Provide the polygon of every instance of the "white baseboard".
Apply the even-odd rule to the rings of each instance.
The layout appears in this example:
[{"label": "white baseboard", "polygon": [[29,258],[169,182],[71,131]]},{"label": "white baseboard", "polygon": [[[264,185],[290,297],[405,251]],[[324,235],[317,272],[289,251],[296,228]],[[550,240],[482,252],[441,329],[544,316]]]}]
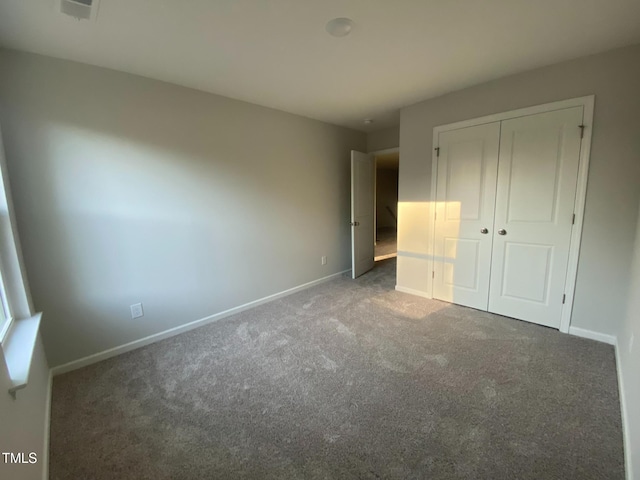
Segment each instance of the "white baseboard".
[{"label": "white baseboard", "polygon": [[49,476],[49,459],[50,437],[50,422],[51,414],[52,394],[53,374],[52,370],[49,370],[49,375],[47,389],[47,394],[45,402],[45,417],[43,451],[41,462],[43,466],[42,475],[43,480],[48,480]]},{"label": "white baseboard", "polygon": [[426,293],[421,291],[409,288],[396,285],[394,290],[426,298],[431,299],[432,297]]},{"label": "white baseboard", "polygon": [[616,336],[601,333],[573,326],[569,326],[569,334],[593,340],[609,344],[615,346],[616,342]]},{"label": "white baseboard", "polygon": [[615,354],[616,366],[620,403],[622,426],[626,479],[630,480],[634,479],[631,458],[631,441],[626,423],[627,415],[627,411],[624,382],[622,372],[618,341],[617,336],[609,335],[584,329],[577,327],[569,326],[569,334],[570,334],[606,343],[614,346]]},{"label": "white baseboard", "polygon": [[626,404],[624,382],[622,374],[621,363],[619,352],[620,347],[616,336],[614,345],[615,349],[616,366],[619,392],[622,423],[623,442],[624,450],[625,464],[626,480],[634,480],[631,458],[631,444],[630,433],[626,423],[627,415],[627,408]]},{"label": "white baseboard", "polygon": [[346,274],[352,270],[349,269],[286,290],[206,317],[201,319],[148,336],[134,341],[93,354],[86,357],[63,364],[52,368],[52,372],[54,376],[69,372],[127,352],[180,334],[261,305],[326,282]]}]

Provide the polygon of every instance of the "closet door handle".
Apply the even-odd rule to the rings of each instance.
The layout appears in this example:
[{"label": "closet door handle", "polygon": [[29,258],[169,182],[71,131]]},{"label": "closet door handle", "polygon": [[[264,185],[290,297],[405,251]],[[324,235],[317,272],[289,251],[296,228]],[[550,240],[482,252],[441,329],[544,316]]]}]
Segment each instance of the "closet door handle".
[{"label": "closet door handle", "polygon": [[483,234],[487,234],[489,231],[486,227],[485,228],[481,228],[480,233]]},{"label": "closet door handle", "polygon": [[499,235],[503,235],[503,236],[507,234],[506,230],[504,229],[499,229],[498,232]]}]

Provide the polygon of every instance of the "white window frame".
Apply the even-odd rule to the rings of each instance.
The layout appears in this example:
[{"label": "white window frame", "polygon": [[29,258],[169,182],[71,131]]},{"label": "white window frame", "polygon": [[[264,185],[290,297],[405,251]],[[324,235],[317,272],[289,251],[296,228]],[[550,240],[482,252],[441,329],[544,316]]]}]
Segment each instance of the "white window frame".
[{"label": "white window frame", "polygon": [[0,130],[0,308],[4,316],[0,324],[0,368],[9,380],[9,393],[15,397],[17,391],[27,386],[32,361],[42,315],[34,312],[24,268],[15,219],[2,140],[2,133]]},{"label": "white window frame", "polygon": [[0,267],[0,344],[2,344],[13,323],[13,317],[11,313],[9,304],[6,300],[6,295],[4,286],[4,282],[2,276],[2,270]]}]

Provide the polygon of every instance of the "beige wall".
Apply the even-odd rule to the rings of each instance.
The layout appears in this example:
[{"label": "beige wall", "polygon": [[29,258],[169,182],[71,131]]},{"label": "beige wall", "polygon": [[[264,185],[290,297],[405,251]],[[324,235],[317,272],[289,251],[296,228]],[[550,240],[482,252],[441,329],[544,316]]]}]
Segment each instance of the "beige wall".
[{"label": "beige wall", "polygon": [[399,233],[398,286],[425,292],[429,267],[427,245],[427,206],[430,199],[432,135],[435,126],[554,101],[594,94],[596,98],[591,158],[581,252],[572,321],[571,325],[609,335],[615,334],[624,312],[640,193],[640,61],[640,46],[634,46],[508,77],[456,92],[404,108],[401,112],[400,141],[401,153],[399,186],[400,216]]},{"label": "beige wall", "polygon": [[49,370],[40,338],[37,339],[28,385],[23,389],[18,391],[15,400],[7,392],[11,383],[5,370],[0,368],[0,452],[25,453],[27,458],[30,452],[36,453],[37,462],[33,464],[5,464],[4,459],[0,457],[0,478],[15,480],[39,480],[43,478],[43,474],[48,471],[48,455],[44,450],[46,436],[48,432],[48,402],[50,390],[49,379]]},{"label": "beige wall", "polygon": [[627,476],[628,479],[637,479],[640,475],[640,217],[637,223],[634,254],[631,264],[631,274],[626,305],[626,313],[617,336],[618,344],[618,367],[621,380],[621,393],[623,397],[625,423]]},{"label": "beige wall", "polygon": [[372,152],[391,148],[395,148],[399,146],[399,126],[389,128],[367,134],[367,152]]},{"label": "beige wall", "polygon": [[[350,149],[366,150],[366,134],[286,113],[114,71],[14,51],[0,50],[0,115],[12,189],[27,271],[36,310],[45,312],[42,329],[48,360],[55,366],[112,348],[350,268],[349,198],[350,194]],[[137,302],[144,303],[145,317],[131,320],[129,306]],[[328,265],[321,266],[322,255],[328,256]]]}]

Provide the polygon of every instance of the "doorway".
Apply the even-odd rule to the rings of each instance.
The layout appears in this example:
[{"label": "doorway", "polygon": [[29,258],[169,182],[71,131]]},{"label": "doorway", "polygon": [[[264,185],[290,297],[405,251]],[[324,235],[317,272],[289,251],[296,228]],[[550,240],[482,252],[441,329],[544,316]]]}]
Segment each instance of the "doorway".
[{"label": "doorway", "polygon": [[397,256],[398,175],[399,171],[399,147],[370,153],[351,151],[351,222],[352,278],[356,278],[374,268],[375,262]]},{"label": "doorway", "polygon": [[375,161],[375,257],[376,262],[397,256],[398,177],[399,169],[399,150],[394,152],[375,154]]}]

